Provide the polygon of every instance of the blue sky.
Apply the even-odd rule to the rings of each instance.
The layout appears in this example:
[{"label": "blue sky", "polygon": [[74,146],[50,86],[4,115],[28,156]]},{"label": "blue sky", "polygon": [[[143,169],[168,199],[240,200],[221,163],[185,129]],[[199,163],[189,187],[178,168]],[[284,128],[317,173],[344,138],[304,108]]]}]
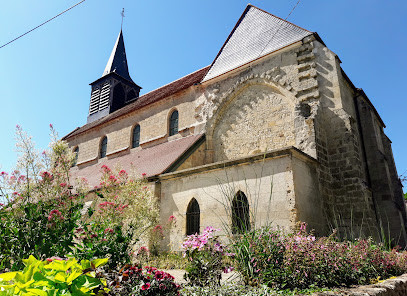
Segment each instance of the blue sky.
[{"label": "blue sky", "polygon": [[[201,1],[183,0],[166,1],[102,0],[86,0],[84,3],[39,29],[0,50],[0,109],[1,127],[0,164],[3,170],[11,170],[16,160],[14,135],[16,123],[31,134],[40,150],[47,147],[49,140],[49,123],[53,124],[61,136],[86,123],[90,94],[90,83],[101,76],[120,29],[121,9],[126,8],[123,30],[130,73],[134,81],[143,87],[142,94],[161,86],[211,63],[248,3],[240,0]],[[288,20],[311,31],[317,31],[328,47],[342,59],[342,67],[356,86],[362,88],[376,107],[387,127],[385,131],[393,142],[393,151],[399,175],[407,170],[406,110],[407,62],[406,55],[407,2],[400,0],[355,0],[302,0]],[[79,0],[15,0],[2,3],[0,11],[0,46],[78,2]],[[278,0],[258,1],[252,0],[252,4],[285,19],[298,0]]]}]

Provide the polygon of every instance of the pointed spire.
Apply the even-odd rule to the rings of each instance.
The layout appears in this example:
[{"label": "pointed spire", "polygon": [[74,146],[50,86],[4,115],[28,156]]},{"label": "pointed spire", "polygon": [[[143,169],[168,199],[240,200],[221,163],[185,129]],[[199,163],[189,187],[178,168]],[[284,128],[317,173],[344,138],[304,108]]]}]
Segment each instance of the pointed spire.
[{"label": "pointed spire", "polygon": [[121,30],[118,37],[111,54],[105,69],[102,76],[106,75],[113,72],[130,81],[134,83],[129,74],[124,42],[122,30]]}]

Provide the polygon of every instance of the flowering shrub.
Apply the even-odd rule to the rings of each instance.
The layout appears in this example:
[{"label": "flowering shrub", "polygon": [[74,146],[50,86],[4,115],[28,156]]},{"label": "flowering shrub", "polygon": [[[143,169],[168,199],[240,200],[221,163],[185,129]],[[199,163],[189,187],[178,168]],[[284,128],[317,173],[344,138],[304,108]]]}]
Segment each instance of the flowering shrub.
[{"label": "flowering shrub", "polygon": [[130,174],[124,170],[112,169],[104,164],[101,168],[102,175],[99,186],[95,188],[99,198],[95,200],[94,206],[95,215],[92,219],[99,223],[103,223],[110,225],[114,228],[114,226],[121,225],[123,232],[127,234],[131,230],[134,240],[140,240],[146,243],[148,242],[151,229],[157,226],[159,218],[159,212],[156,198],[147,186],[147,179],[136,178],[134,174]]},{"label": "flowering shrub", "polygon": [[118,272],[115,272],[108,274],[108,284],[111,290],[109,295],[135,295],[146,296],[165,295],[172,296],[179,295],[180,286],[174,282],[174,277],[167,273],[159,270],[153,267],[143,267],[127,265]]},{"label": "flowering shrub", "polygon": [[6,268],[14,270],[21,269],[23,266],[22,259],[28,257],[31,253],[38,258],[43,259],[53,256],[64,256],[69,253],[74,245],[74,230],[78,227],[81,217],[80,210],[84,207],[81,196],[74,200],[67,197],[59,197],[52,201],[39,201],[35,203],[23,203],[18,206],[8,204],[5,208],[0,209],[0,260]]},{"label": "flowering shrub", "polygon": [[74,155],[66,143],[59,140],[51,125],[53,139],[49,150],[38,154],[30,137],[18,125],[17,132],[19,158],[16,169],[12,173],[0,172],[0,195],[6,198],[6,202],[0,206],[0,269],[19,269],[23,267],[22,259],[32,254],[41,260],[51,256],[64,256],[73,252],[78,259],[92,259],[96,257],[109,257],[109,266],[114,267],[130,262],[129,253],[133,244],[145,233],[149,233],[149,229],[157,225],[158,211],[155,198],[146,186],[146,179],[139,180],[130,176],[123,170],[116,173],[106,166],[102,166],[103,176],[97,192],[101,197],[93,202],[93,207],[87,209],[88,215],[80,213],[84,207],[84,200],[93,198],[88,192],[88,188],[84,188],[85,180],[75,181],[70,180],[69,171],[74,160]]},{"label": "flowering shrub", "polygon": [[266,284],[271,287],[279,289],[303,289],[311,287],[326,287],[347,286],[356,284],[366,284],[379,277],[384,278],[399,275],[407,271],[407,253],[394,250],[387,252],[380,247],[375,245],[369,240],[360,239],[354,242],[341,242],[335,241],[334,237],[326,237],[318,238],[306,233],[306,225],[302,224],[298,233],[286,235],[281,232],[265,228],[247,233],[236,240],[233,246],[236,253],[236,264],[248,284]]},{"label": "flowering shrub", "polygon": [[230,256],[231,254],[226,252],[225,245],[221,244],[217,236],[213,234],[219,230],[207,226],[201,235],[191,235],[186,238],[182,245],[184,252],[184,256],[188,258],[189,262],[186,269],[185,278],[188,281],[193,285],[203,286],[206,285],[219,285],[222,271],[225,272],[229,272],[233,268],[224,266],[222,259],[226,256]]}]

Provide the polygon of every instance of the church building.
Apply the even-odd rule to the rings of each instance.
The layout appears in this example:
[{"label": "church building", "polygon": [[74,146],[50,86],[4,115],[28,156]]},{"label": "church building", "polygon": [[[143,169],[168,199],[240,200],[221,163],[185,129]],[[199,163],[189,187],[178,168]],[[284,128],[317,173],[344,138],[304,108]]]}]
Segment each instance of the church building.
[{"label": "church building", "polygon": [[87,123],[63,137],[77,155],[76,165],[71,169],[71,177],[86,177],[92,186],[99,184],[101,165],[129,170],[133,167],[146,177],[160,204],[160,217],[163,222],[173,215],[177,220],[177,226],[166,235],[166,244],[177,250],[186,235],[201,232],[207,225],[238,233],[267,224],[289,230],[294,228],[298,222],[306,222],[316,234],[327,235],[335,228],[340,235],[350,238],[358,235],[372,236],[376,239],[391,239],[394,244],[406,245],[406,211],[400,183],[392,154],[391,142],[384,132],[385,124],[364,91],[353,84],[342,69],[339,57],[326,46],[317,33],[309,31],[249,4],[212,63],[212,64],[150,92],[140,95],[141,87],[134,82],[129,74],[123,36],[120,32],[102,77],[91,83],[91,95]]}]

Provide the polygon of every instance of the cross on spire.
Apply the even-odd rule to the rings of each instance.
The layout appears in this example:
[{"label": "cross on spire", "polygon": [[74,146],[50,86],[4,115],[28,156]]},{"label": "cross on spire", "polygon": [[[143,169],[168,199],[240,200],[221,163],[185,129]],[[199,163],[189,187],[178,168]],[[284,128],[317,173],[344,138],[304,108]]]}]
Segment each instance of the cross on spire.
[{"label": "cross on spire", "polygon": [[123,20],[125,16],[124,13],[124,8],[123,7],[121,14],[122,18],[121,25],[121,29],[123,25]]}]

